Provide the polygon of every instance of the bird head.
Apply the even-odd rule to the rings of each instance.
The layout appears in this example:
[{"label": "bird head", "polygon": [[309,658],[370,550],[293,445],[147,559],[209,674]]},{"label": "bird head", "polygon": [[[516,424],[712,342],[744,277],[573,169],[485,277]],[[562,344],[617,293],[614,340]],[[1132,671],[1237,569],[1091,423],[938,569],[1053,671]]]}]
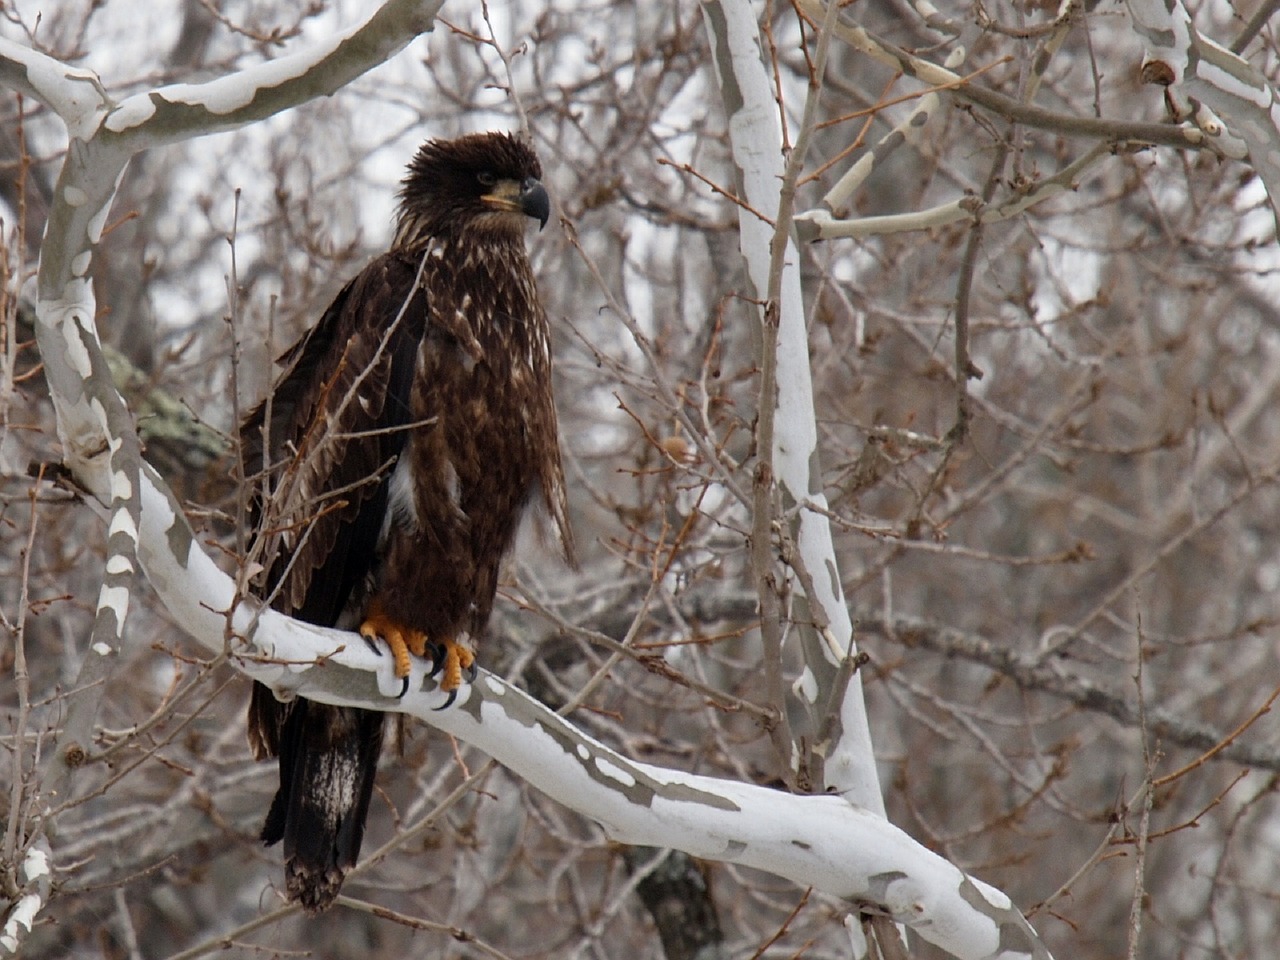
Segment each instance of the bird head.
[{"label": "bird head", "polygon": [[550,200],[540,181],[542,167],[531,147],[512,134],[494,132],[468,135],[452,140],[430,140],[422,145],[409,165],[400,194],[400,235],[418,237],[479,233],[521,237],[529,216],[544,226],[550,214]]}]

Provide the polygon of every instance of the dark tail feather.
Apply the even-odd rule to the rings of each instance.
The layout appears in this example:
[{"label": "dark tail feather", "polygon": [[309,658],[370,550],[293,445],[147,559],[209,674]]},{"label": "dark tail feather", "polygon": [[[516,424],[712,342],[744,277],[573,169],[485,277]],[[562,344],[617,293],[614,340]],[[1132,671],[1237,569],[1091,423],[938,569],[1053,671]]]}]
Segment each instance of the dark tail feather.
[{"label": "dark tail feather", "polygon": [[300,698],[282,707],[287,711],[278,739],[281,784],[271,806],[260,837],[268,846],[284,839],[287,897],[314,913],[327,908],[339,892],[345,873],[357,862],[382,742],[385,714],[375,711],[331,706]]}]

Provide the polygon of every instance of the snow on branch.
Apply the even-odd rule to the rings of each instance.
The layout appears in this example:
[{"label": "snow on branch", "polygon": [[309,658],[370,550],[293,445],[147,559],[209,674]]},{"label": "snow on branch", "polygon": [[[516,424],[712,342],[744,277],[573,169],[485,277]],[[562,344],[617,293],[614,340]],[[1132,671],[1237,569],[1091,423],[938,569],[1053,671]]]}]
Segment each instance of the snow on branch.
[{"label": "snow on branch", "polygon": [[363,24],[301,52],[276,59],[202,84],[175,84],[132,96],[110,112],[103,125],[108,132],[130,136],[139,146],[152,146],[233,128],[268,117],[294,106],[332,93],[400,51],[414,38],[431,29],[444,0],[389,0]]},{"label": "snow on branch", "polygon": [[[728,123],[738,191],[740,244],[759,309],[763,337],[756,484],[777,482],[786,512],[792,519],[793,555],[787,558],[807,608],[796,614],[807,668],[794,690],[818,724],[823,710],[835,718],[824,773],[846,798],[798,797],[784,798],[797,812],[813,801],[814,819],[829,842],[855,820],[876,836],[875,847],[889,838],[878,833],[883,813],[859,675],[844,672],[852,662],[853,633],[834,554],[818,455],[814,401],[793,216],[795,189],[813,122],[812,109],[821,90],[826,48],[837,15],[834,7],[822,9],[808,99],[795,144],[784,162],[785,142],[755,15],[746,0],[704,0],[702,10]],[[975,898],[960,890],[979,890],[971,878],[956,887],[938,877],[937,892],[960,893],[957,917],[971,930],[993,919],[989,911],[995,907],[1017,927],[1020,942],[1002,941],[992,954],[1007,956],[1047,956],[1047,949],[1006,897],[994,891]],[[979,944],[956,926],[945,930],[936,916],[924,924],[908,920],[901,911],[885,903],[893,917],[955,956],[965,956]],[[885,863],[919,883],[927,874],[913,856]],[[856,845],[839,853],[862,871],[868,848]],[[771,543],[770,529],[757,523],[753,533],[753,548]],[[762,618],[769,617],[768,577],[759,588]],[[821,886],[811,866],[805,881],[848,898],[850,893]],[[792,829],[796,816],[779,813],[769,818]],[[751,211],[777,212],[775,223],[765,222]],[[757,500],[756,511],[771,509]],[[733,790],[719,795],[740,798]]]},{"label": "snow on branch", "polygon": [[1147,58],[1142,75],[1170,88],[1171,92],[1190,99],[1190,112],[1204,132],[1218,139],[1226,156],[1242,159],[1244,151],[1232,148],[1243,142],[1250,164],[1263,182],[1274,214],[1280,226],[1280,98],[1267,78],[1239,55],[1200,35],[1184,5],[1153,0],[1127,0],[1134,27],[1146,44]]},{"label": "snow on branch", "polygon": [[956,957],[1048,957],[1026,921],[1003,894],[969,877],[875,813],[833,796],[797,796],[770,788],[699,776],[631,761],[594,740],[522,692],[483,674],[461,706],[428,719],[494,757],[538,788],[601,824],[612,839],[631,844],[672,847],[701,858],[732,862],[759,869],[887,913]]},{"label": "snow on branch", "polygon": [[777,212],[777,224],[765,223],[746,209],[739,207],[740,243],[754,295],[759,302],[763,337],[756,487],[768,495],[757,499],[753,549],[764,555],[753,560],[760,585],[763,620],[771,617],[767,565],[772,564],[773,480],[782,494],[781,509],[791,517],[787,563],[795,576],[796,620],[806,667],[793,689],[809,729],[808,741],[823,759],[822,782],[868,809],[884,813],[860,679],[852,669],[856,650],[825,508],[798,252],[792,230],[795,186],[812,122],[809,109],[793,154],[795,161],[784,170],[781,127],[753,12],[748,3],[708,1],[702,7],[728,121],[739,195],[750,209]]},{"label": "snow on branch", "polygon": [[95,126],[94,118],[109,105],[109,99],[98,77],[91,71],[70,66],[47,55],[4,37],[0,37],[0,84],[37,100],[52,109],[66,124],[71,136],[84,138],[91,134]]}]

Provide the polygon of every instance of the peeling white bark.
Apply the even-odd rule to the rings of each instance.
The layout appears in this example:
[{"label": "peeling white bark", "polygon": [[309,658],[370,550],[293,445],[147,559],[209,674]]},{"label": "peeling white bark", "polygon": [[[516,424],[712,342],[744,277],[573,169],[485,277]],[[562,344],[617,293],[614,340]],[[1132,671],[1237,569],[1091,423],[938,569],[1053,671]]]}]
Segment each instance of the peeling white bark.
[{"label": "peeling white bark", "polygon": [[[818,643],[805,645],[804,652],[810,671],[822,670],[819,682],[799,685],[793,692],[812,706],[827,692],[843,657],[856,653],[852,624],[839,577],[818,456],[816,419],[799,266],[799,252],[788,230],[779,293],[777,329],[773,331],[760,308],[763,336],[777,336],[777,384],[773,438],[773,473],[786,495],[785,504],[798,507],[793,533],[799,558],[810,577],[808,602],[827,626]],[[781,127],[754,14],[745,0],[703,3],[704,18],[728,115],[731,145],[742,197],[752,209],[774,216],[778,215],[784,171]],[[860,678],[855,674],[847,685],[840,705],[840,733],[826,751],[825,783],[864,808],[884,813]],[[742,208],[738,209],[741,244],[754,299],[763,301],[770,286],[770,253],[776,229]],[[803,594],[798,582],[791,589]]]},{"label": "peeling white bark", "polygon": [[52,881],[48,842],[42,838],[28,847],[18,874],[21,893],[13,903],[7,913],[4,924],[0,931],[0,956],[17,956],[24,939],[32,930],[39,912],[48,902]]},{"label": "peeling white bark", "polygon": [[[826,708],[839,710],[838,734],[827,750],[825,777],[841,797],[795,797],[738,784],[682,778],[682,787],[713,793],[732,807],[705,803],[695,816],[702,840],[667,829],[659,839],[622,837],[758,867],[839,896],[877,902],[896,920],[954,956],[1048,957],[1047,949],[1006,896],[966,876],[942,859],[920,858],[921,846],[885,820],[860,679],[855,673],[839,702]],[[819,642],[803,645],[807,665],[793,692],[812,706],[831,693],[838,661],[854,650],[852,625],[839,579],[818,458],[816,420],[795,236],[786,228],[789,211],[781,208],[785,170],[780,123],[754,12],[747,0],[703,0],[702,9],[728,119],[739,194],[749,208],[738,210],[742,252],[756,300],[776,295],[777,329],[772,329],[763,303],[760,316],[764,337],[776,336],[776,392],[772,456],[773,475],[797,512],[793,535],[808,580],[806,598],[826,625]],[[659,791],[650,807],[660,809],[665,823],[678,823],[694,800],[670,801]],[[786,243],[780,277],[771,277],[771,244]],[[751,210],[776,217],[784,229],[762,222]]]},{"label": "peeling white bark", "polygon": [[1144,39],[1148,59],[1163,61],[1172,71],[1175,81],[1170,91],[1191,101],[1196,122],[1223,154],[1234,159],[1247,159],[1265,186],[1268,198],[1280,228],[1280,98],[1269,80],[1244,59],[1200,34],[1183,3],[1163,0],[1128,0],[1127,4],[1137,33]]}]

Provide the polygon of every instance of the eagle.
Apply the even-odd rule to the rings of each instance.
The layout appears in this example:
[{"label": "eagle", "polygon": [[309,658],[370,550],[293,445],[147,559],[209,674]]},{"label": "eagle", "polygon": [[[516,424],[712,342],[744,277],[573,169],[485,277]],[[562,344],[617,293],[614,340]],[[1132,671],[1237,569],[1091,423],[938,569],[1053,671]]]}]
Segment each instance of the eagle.
[{"label": "eagle", "polygon": [[[540,497],[555,522],[567,556],[571,546],[551,376],[550,329],[524,245],[530,217],[544,226],[551,212],[538,158],[525,139],[507,133],[484,133],[428,141],[417,150],[403,179],[393,243],[343,287],[316,325],[279,359],[284,369],[268,396],[245,417],[240,434],[246,473],[254,478],[254,546],[265,595],[273,608],[308,623],[359,631],[375,650],[387,649],[407,687],[412,655],[428,658],[449,703],[474,668],[476,648],[489,622],[501,565],[528,505]],[[329,907],[358,856],[384,736],[385,713],[297,699],[280,703],[267,686],[254,684],[246,726],[256,758],[278,758],[280,782],[260,835],[267,846],[283,840],[287,897],[314,913]]]}]

